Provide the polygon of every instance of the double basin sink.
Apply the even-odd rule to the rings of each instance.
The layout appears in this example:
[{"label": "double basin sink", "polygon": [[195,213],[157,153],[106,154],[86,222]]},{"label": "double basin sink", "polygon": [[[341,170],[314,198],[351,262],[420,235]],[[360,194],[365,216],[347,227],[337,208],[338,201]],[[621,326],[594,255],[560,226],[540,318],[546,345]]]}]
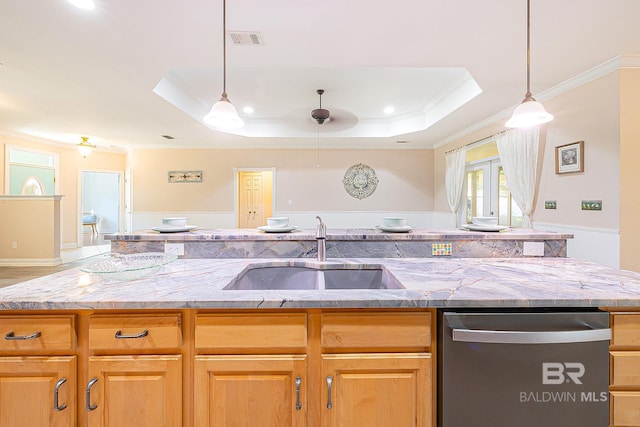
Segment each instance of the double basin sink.
[{"label": "double basin sink", "polygon": [[295,262],[283,264],[274,263],[256,264],[250,265],[244,270],[223,289],[228,290],[338,290],[361,289],[404,289],[403,285],[381,264],[338,264],[324,263],[312,264]]}]

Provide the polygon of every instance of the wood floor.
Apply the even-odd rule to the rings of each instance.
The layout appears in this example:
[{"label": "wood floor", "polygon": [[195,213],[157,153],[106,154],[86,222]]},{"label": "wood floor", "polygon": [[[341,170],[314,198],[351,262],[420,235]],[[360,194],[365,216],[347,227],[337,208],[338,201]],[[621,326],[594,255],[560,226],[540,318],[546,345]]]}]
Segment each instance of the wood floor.
[{"label": "wood floor", "polygon": [[97,235],[85,234],[82,248],[61,251],[62,264],[57,266],[35,267],[12,267],[0,266],[0,288],[24,281],[80,266],[84,264],[97,261],[101,257],[109,256],[110,248],[109,241],[105,241],[102,235]]}]

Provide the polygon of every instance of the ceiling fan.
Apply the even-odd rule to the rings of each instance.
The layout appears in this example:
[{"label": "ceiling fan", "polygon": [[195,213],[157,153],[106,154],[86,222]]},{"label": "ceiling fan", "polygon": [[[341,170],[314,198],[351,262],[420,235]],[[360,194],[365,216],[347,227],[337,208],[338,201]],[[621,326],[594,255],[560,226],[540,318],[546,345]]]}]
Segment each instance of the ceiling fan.
[{"label": "ceiling fan", "polygon": [[330,119],[330,114],[329,110],[322,108],[322,97],[324,90],[319,88],[316,92],[319,96],[320,101],[319,108],[315,109],[311,112],[311,117],[320,125],[324,123]]}]

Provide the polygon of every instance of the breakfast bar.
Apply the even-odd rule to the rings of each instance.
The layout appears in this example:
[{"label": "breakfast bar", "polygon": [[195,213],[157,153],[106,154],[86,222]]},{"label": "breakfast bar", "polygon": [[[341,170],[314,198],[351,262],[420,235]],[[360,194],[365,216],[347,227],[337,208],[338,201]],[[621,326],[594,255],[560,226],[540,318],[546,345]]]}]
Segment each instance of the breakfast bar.
[{"label": "breakfast bar", "polygon": [[[386,232],[372,228],[334,229],[328,228],[326,232],[326,257],[331,258],[430,258],[434,257],[475,258],[539,256],[548,257],[565,257],[567,249],[566,240],[573,238],[572,234],[549,232],[538,230],[513,228],[498,232],[479,232],[460,229],[412,229],[407,232]],[[126,254],[144,252],[164,252],[166,243],[183,243],[184,258],[317,258],[316,229],[298,229],[284,233],[266,232],[256,229],[196,229],[188,232],[165,233],[149,230],[105,235],[105,239],[111,241],[112,253]]]}]

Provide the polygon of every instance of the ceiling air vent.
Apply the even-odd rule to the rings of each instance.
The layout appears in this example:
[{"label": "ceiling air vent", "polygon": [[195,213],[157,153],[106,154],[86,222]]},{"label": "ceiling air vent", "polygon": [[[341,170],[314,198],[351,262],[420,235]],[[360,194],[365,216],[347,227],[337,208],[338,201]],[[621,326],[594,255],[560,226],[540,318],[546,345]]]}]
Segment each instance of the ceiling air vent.
[{"label": "ceiling air vent", "polygon": [[263,44],[261,34],[258,32],[228,32],[234,45],[258,46]]}]

